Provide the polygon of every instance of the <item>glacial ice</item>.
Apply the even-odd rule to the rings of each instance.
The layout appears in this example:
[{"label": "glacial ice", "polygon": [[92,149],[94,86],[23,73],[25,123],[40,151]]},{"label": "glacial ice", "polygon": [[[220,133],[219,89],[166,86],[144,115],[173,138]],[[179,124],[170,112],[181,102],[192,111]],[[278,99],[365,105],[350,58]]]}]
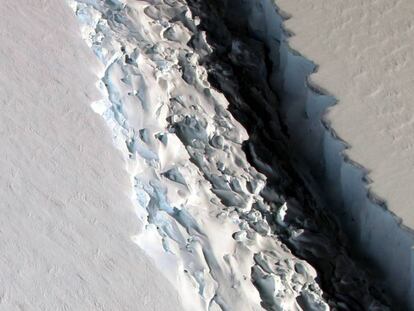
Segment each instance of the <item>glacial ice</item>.
[{"label": "glacial ice", "polygon": [[[256,156],[252,156],[262,173],[250,164],[243,148],[243,142],[249,139],[247,132],[228,110],[229,103],[224,94],[213,88],[208,79],[209,72],[202,64],[201,59],[213,53],[214,47],[208,43],[207,34],[198,28],[203,19],[194,15],[185,1],[167,0],[146,1],[90,0],[68,0],[80,22],[82,36],[104,67],[98,85],[103,99],[91,104],[94,111],[102,116],[111,130],[115,144],[123,155],[131,183],[131,199],[135,202],[137,219],[145,224],[141,233],[131,238],[149,255],[178,291],[187,310],[325,310],[341,305],[331,299],[321,290],[316,269],[298,256],[320,258],[326,255],[336,264],[340,256],[347,263],[349,258],[339,252],[318,232],[314,233],[315,224],[304,216],[295,200],[289,200],[266,186],[267,179],[263,172],[278,175],[274,168]],[[229,61],[256,69],[258,63],[253,61],[246,41],[233,39]],[[218,64],[215,68],[224,79],[232,76],[231,72]],[[237,95],[236,86],[223,84],[228,92]],[[338,268],[338,285],[345,279]],[[370,296],[366,303],[381,304]],[[281,232],[288,236],[289,246],[281,237]],[[267,72],[263,65],[258,71],[258,76]],[[352,307],[352,300],[343,299]],[[257,151],[249,145],[252,155]]]}]

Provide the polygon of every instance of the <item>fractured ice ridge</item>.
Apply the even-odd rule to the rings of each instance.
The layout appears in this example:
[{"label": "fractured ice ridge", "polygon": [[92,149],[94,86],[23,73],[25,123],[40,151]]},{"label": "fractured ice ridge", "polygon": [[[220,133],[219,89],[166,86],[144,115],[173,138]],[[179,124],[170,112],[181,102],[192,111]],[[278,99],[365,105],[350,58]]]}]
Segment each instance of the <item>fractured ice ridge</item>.
[{"label": "fractured ice ridge", "polygon": [[[130,1],[69,0],[79,20],[83,37],[104,66],[99,86],[105,99],[92,104],[92,108],[103,117],[111,130],[115,144],[124,156],[130,176],[137,216],[145,225],[141,233],[133,240],[148,253],[181,295],[184,307],[189,310],[325,310],[332,308],[358,310],[347,301],[326,300],[316,280],[319,276],[310,264],[294,255],[280,237],[289,234],[291,243],[298,245],[318,258],[322,258],[332,250],[324,244],[326,236],[318,237],[316,223],[304,217],[294,200],[289,200],[267,184],[267,177],[251,166],[243,150],[243,142],[250,137],[228,110],[228,102],[225,96],[210,86],[206,69],[200,65],[202,59],[213,54],[215,47],[207,42],[205,32],[200,30],[200,18],[193,15],[186,2],[176,0]],[[355,285],[340,273],[335,284],[346,289],[348,284]],[[239,96],[235,79],[224,91]],[[277,174],[273,167],[262,161],[259,166],[261,170]],[[247,51],[236,41],[233,46],[241,58]],[[373,308],[384,309],[378,301],[371,299],[367,302]],[[337,260],[342,260],[344,265],[351,264],[345,255],[336,253]],[[220,67],[220,75],[231,77],[232,72]],[[292,218],[305,227],[292,226]]]},{"label": "fractured ice ridge", "polygon": [[322,288],[337,304],[345,305],[352,310],[377,308],[382,310],[387,308],[377,300],[389,305],[389,300],[382,287],[372,275],[368,268],[355,263],[349,256],[345,247],[345,241],[338,231],[337,226],[326,213],[320,201],[309,191],[293,166],[286,142],[283,121],[279,119],[278,108],[279,104],[271,85],[278,64],[274,62],[280,58],[274,54],[277,49],[277,41],[271,42],[276,46],[271,48],[265,33],[275,31],[265,18],[272,8],[277,16],[275,6],[270,5],[271,1],[261,0],[244,1],[240,0],[188,0],[192,14],[200,17],[201,22],[197,29],[206,31],[208,43],[214,52],[200,59],[209,72],[209,79],[214,87],[222,91],[230,102],[229,110],[248,131],[249,139],[245,144],[245,150],[251,163],[267,176],[267,184],[261,195],[270,203],[274,199],[268,193],[276,192],[283,195],[288,204],[284,224],[276,228],[282,241],[288,245],[293,252],[313,265],[317,270]]}]

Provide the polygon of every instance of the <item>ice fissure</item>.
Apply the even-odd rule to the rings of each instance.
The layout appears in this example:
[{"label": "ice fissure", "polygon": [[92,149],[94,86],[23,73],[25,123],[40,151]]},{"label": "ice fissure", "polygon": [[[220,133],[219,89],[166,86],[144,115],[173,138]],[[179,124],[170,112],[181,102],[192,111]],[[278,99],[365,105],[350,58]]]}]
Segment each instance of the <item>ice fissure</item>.
[{"label": "ice fissure", "polygon": [[275,57],[258,29],[260,23],[252,23],[248,16],[262,5],[261,1],[229,1],[157,0],[153,1],[87,0],[71,0],[70,4],[79,19],[83,37],[104,67],[98,84],[104,98],[92,104],[92,108],[104,118],[112,133],[114,142],[123,155],[131,180],[131,195],[136,207],[137,220],[145,224],[140,234],[132,238],[154,261],[176,288],[188,310],[359,310],[371,309],[386,310],[388,301],[381,289],[364,270],[350,258],[336,225],[323,210],[314,193],[310,191],[292,166],[286,147],[286,130],[278,110],[278,99],[271,85]]}]

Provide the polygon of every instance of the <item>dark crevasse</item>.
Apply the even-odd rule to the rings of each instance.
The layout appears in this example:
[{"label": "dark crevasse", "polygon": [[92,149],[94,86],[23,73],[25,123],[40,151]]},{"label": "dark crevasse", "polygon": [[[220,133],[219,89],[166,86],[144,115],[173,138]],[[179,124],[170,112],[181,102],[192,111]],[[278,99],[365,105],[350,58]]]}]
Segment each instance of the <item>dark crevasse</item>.
[{"label": "dark crevasse", "polygon": [[[269,222],[274,224],[273,228],[294,253],[312,264],[318,271],[320,284],[332,306],[341,310],[384,310],[391,302],[379,280],[378,273],[369,269],[367,265],[358,261],[346,242],[346,238],[325,207],[325,202],[304,180],[294,161],[287,145],[289,133],[279,108],[278,95],[272,87],[272,71],[277,65],[274,56],[261,36],[252,31],[252,26],[248,18],[254,5],[259,5],[257,1],[246,1],[238,0],[218,1],[188,0],[187,2],[194,16],[199,16],[201,21],[198,31],[189,43],[200,55],[204,55],[200,62],[208,69],[210,84],[225,94],[230,104],[229,109],[235,118],[245,127],[249,134],[249,140],[245,142],[244,149],[251,163],[269,179],[262,195],[270,205],[279,203],[275,199],[275,193],[282,194],[289,207],[287,211],[288,228],[278,225],[274,215],[267,214]],[[214,48],[212,52],[202,48],[196,43],[201,30],[206,32],[208,43]],[[295,231],[302,234],[296,236]]]}]

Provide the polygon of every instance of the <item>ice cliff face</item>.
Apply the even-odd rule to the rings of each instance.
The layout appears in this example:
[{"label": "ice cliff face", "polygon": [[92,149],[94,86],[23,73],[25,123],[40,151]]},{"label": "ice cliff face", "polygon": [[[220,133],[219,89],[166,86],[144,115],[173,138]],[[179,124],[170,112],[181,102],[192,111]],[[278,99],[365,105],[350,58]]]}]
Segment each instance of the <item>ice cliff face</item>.
[{"label": "ice cliff face", "polygon": [[[368,279],[350,260],[332,223],[319,210],[312,196],[292,173],[288,159],[282,150],[273,151],[284,146],[284,137],[269,137],[270,133],[283,130],[272,107],[278,103],[268,84],[268,55],[263,43],[247,34],[212,2],[163,0],[152,1],[84,0],[69,2],[80,21],[82,36],[104,66],[98,83],[104,99],[92,104],[92,108],[105,119],[112,132],[114,142],[123,155],[131,180],[131,198],[135,202],[137,219],[145,224],[144,230],[132,239],[149,254],[179,292],[186,308],[192,310],[325,310],[332,308],[350,310],[386,308],[372,292]],[[330,289],[322,292],[319,283]],[[247,130],[234,117],[240,120]]]},{"label": "ice cliff face", "polygon": [[[217,11],[234,34],[256,39],[255,47],[262,44],[265,52],[257,55],[266,55],[267,81],[272,89],[277,93],[279,101],[275,109],[278,114],[273,114],[268,106],[273,102],[267,99],[267,104],[260,105],[258,100],[249,105],[257,111],[259,107],[265,107],[266,113],[260,113],[260,120],[268,120],[264,127],[267,133],[262,137],[273,137],[273,147],[280,131],[274,124],[282,120],[281,129],[286,133],[287,143],[281,148],[294,165],[294,171],[299,172],[308,189],[318,192],[325,202],[324,210],[337,219],[347,236],[353,250],[359,252],[360,256],[370,261],[370,265],[375,265],[387,285],[387,290],[395,296],[400,306],[406,304],[410,310],[414,306],[413,263],[413,250],[414,236],[412,230],[402,225],[402,220],[388,209],[384,201],[376,196],[370,185],[368,171],[350,159],[347,150],[350,146],[339,138],[325,116],[329,107],[335,104],[336,99],[313,83],[315,76],[310,76],[319,69],[317,64],[299,54],[301,50],[296,51],[291,49],[290,42],[298,42],[298,37],[304,38],[304,33],[298,33],[291,36],[284,28],[282,13],[276,11],[274,1],[270,0],[244,1],[230,0],[226,1],[208,1],[217,7]],[[248,125],[258,123],[253,119],[245,123],[245,116],[251,116],[250,112],[244,113],[238,118],[249,132],[250,139],[259,135],[253,135]],[[275,1],[284,7],[299,6],[288,1]],[[288,22],[291,26],[294,20],[309,20],[295,16]],[[240,70],[236,70],[235,77],[244,76],[239,74]],[[247,86],[257,85],[256,80]],[[231,112],[236,116],[238,108]],[[352,121],[348,127],[354,127]],[[333,19],[329,15],[326,20]]]}]

